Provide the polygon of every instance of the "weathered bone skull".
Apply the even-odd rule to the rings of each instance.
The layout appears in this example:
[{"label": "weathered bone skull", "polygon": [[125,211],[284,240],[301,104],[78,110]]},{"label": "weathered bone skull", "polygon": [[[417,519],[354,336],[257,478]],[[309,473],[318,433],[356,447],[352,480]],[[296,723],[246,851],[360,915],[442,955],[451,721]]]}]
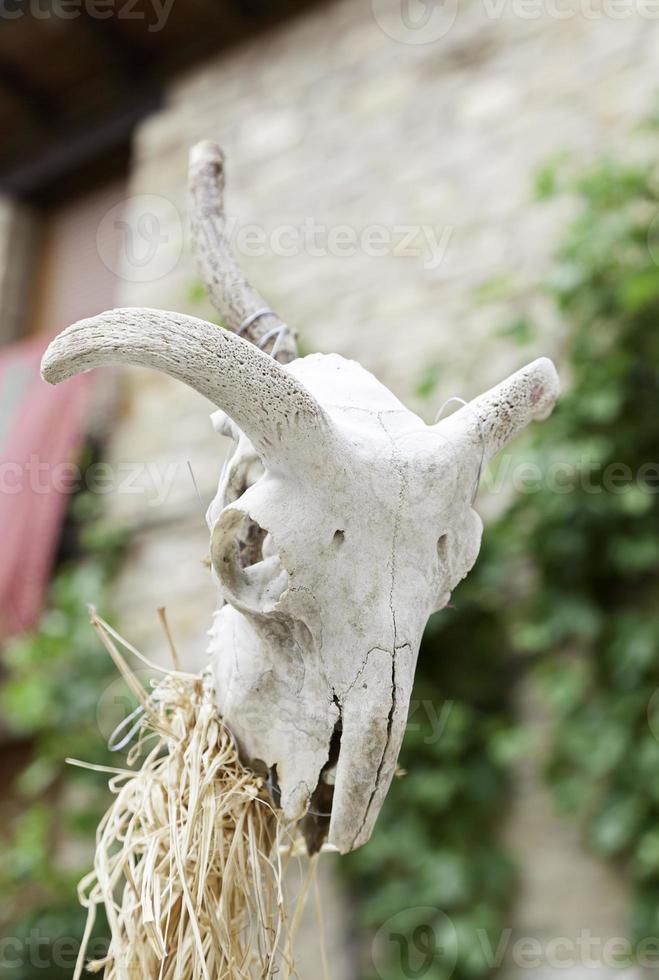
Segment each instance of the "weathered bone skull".
[{"label": "weathered bone skull", "polygon": [[[429,427],[357,363],[335,355],[311,355],[283,365],[244,338],[194,318],[151,310],[116,310],[71,326],[51,344],[43,363],[44,378],[53,383],[102,364],[127,363],[156,368],[190,385],[215,403],[215,428],[238,441],[209,512],[212,564],[224,602],[214,615],[210,649],[220,712],[236,736],[245,760],[267,772],[287,818],[303,819],[310,850],[317,847],[329,829],[329,841],[344,853],[368,840],[393,775],[405,727],[420,640],[429,615],[447,604],[452,589],[469,572],[478,554],[482,526],[471,505],[481,470],[526,424],[549,414],[559,391],[556,372],[548,359],[539,359],[439,423]],[[204,278],[216,295],[228,260],[209,268],[211,249],[224,245],[216,224],[214,241],[197,225],[196,237]],[[236,301],[224,320],[233,326],[271,316],[260,300],[250,318]],[[204,143],[201,154],[202,174],[208,179],[211,162],[217,187],[218,151]],[[226,315],[228,289],[219,304]],[[216,221],[222,202],[214,201]]]}]

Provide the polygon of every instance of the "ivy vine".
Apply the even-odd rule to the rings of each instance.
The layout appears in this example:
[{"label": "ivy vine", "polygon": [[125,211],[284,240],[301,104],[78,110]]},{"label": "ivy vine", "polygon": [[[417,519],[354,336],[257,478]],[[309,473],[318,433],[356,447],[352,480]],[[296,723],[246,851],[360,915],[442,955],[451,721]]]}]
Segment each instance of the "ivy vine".
[{"label": "ivy vine", "polygon": [[[414,698],[453,704],[444,733],[434,745],[410,730],[403,747],[402,764],[411,773],[394,786],[370,844],[345,863],[359,902],[362,921],[373,931],[393,921],[405,940],[425,980],[468,980],[488,975],[493,965],[487,954],[499,941],[514,893],[515,873],[501,847],[499,829],[509,794],[510,765],[523,752],[529,736],[514,720],[510,700],[521,672],[533,671],[552,711],[553,729],[546,775],[562,810],[582,820],[585,845],[614,864],[629,879],[632,895],[630,931],[636,941],[659,935],[659,441],[659,177],[654,129],[649,163],[629,164],[607,160],[576,176],[563,165],[547,165],[538,176],[536,191],[541,200],[569,194],[576,210],[544,287],[570,330],[563,374],[570,382],[551,419],[536,428],[524,449],[524,489],[484,536],[484,546],[475,569],[455,593],[455,606],[432,620],[423,642]],[[364,976],[401,977],[400,943],[390,943],[390,961],[365,951]],[[532,317],[518,315],[507,334],[522,348],[535,338]],[[417,932],[420,921],[433,929],[435,947],[430,957]],[[443,942],[448,920],[452,925],[450,943]],[[433,390],[424,374],[423,392]]]}]

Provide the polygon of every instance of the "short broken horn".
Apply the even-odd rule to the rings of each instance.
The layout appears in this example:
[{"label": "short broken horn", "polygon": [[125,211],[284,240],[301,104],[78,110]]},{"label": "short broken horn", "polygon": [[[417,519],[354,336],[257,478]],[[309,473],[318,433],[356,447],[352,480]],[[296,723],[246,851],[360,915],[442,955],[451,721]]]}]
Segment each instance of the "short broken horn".
[{"label": "short broken horn", "polygon": [[488,391],[472,400],[459,410],[437,424],[436,429],[452,440],[461,441],[466,438],[481,447],[482,465],[486,464],[532,421],[544,419],[549,415],[559,395],[560,387],[558,376],[554,365],[550,359],[542,357],[528,364]]}]

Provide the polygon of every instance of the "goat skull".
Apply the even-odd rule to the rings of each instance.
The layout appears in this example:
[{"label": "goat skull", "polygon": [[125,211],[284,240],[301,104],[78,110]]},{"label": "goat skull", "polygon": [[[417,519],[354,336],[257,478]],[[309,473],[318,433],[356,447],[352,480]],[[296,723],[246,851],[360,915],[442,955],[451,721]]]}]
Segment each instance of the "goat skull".
[{"label": "goat skull", "polygon": [[219,710],[236,737],[245,759],[271,777],[286,818],[302,820],[310,850],[316,850],[325,836],[343,853],[367,842],[394,773],[404,731],[421,637],[429,615],[447,604],[451,591],[475,564],[483,525],[471,505],[481,470],[528,422],[548,416],[558,395],[558,379],[550,360],[537,360],[437,424],[428,427],[361,366],[337,355],[311,355],[282,365],[243,338],[204,321],[174,313],[134,309],[113,311],[73,325],[52,342],[43,360],[43,376],[51,384],[103,364],[126,363],[156,368],[186,383],[216,404],[215,427],[238,441],[209,512],[212,564],[224,601],[213,617],[210,650]]},{"label": "goat skull", "polygon": [[405,726],[419,644],[429,614],[446,605],[451,591],[473,566],[480,546],[481,523],[471,504],[481,467],[530,420],[547,416],[558,394],[557,378],[551,361],[539,359],[436,425],[427,426],[361,366],[336,355],[310,355],[284,367],[246,341],[214,325],[188,317],[150,310],[117,310],[71,326],[52,343],[44,359],[43,376],[52,383],[102,364],[127,362],[157,368],[191,385],[220,407],[215,424],[239,440],[209,513],[212,563],[225,603],[215,615],[210,644],[219,708],[247,758],[275,773],[285,816],[298,820],[323,797],[322,782],[334,782],[329,841],[345,852],[367,841],[392,778]]}]

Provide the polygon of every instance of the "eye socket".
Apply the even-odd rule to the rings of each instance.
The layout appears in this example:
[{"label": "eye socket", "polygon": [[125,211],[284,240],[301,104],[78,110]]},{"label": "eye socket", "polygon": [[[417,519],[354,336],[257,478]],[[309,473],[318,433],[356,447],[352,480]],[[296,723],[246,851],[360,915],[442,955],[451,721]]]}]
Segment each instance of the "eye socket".
[{"label": "eye socket", "polygon": [[333,536],[333,546],[336,548],[340,547],[345,541],[345,531],[341,529],[337,529]]},{"label": "eye socket", "polygon": [[222,513],[213,530],[211,545],[211,561],[227,602],[245,612],[265,614],[272,610],[288,587],[289,577],[281,562],[271,535],[247,513],[234,507],[227,507]]},{"label": "eye socket", "polygon": [[245,569],[257,564],[263,560],[263,548],[268,532],[250,518],[245,517],[237,528],[236,535],[236,542],[238,549],[238,558],[241,569]]},{"label": "eye socket", "polygon": [[439,538],[437,542],[437,552],[440,562],[445,562],[447,556],[448,544],[448,534],[444,532]]}]

